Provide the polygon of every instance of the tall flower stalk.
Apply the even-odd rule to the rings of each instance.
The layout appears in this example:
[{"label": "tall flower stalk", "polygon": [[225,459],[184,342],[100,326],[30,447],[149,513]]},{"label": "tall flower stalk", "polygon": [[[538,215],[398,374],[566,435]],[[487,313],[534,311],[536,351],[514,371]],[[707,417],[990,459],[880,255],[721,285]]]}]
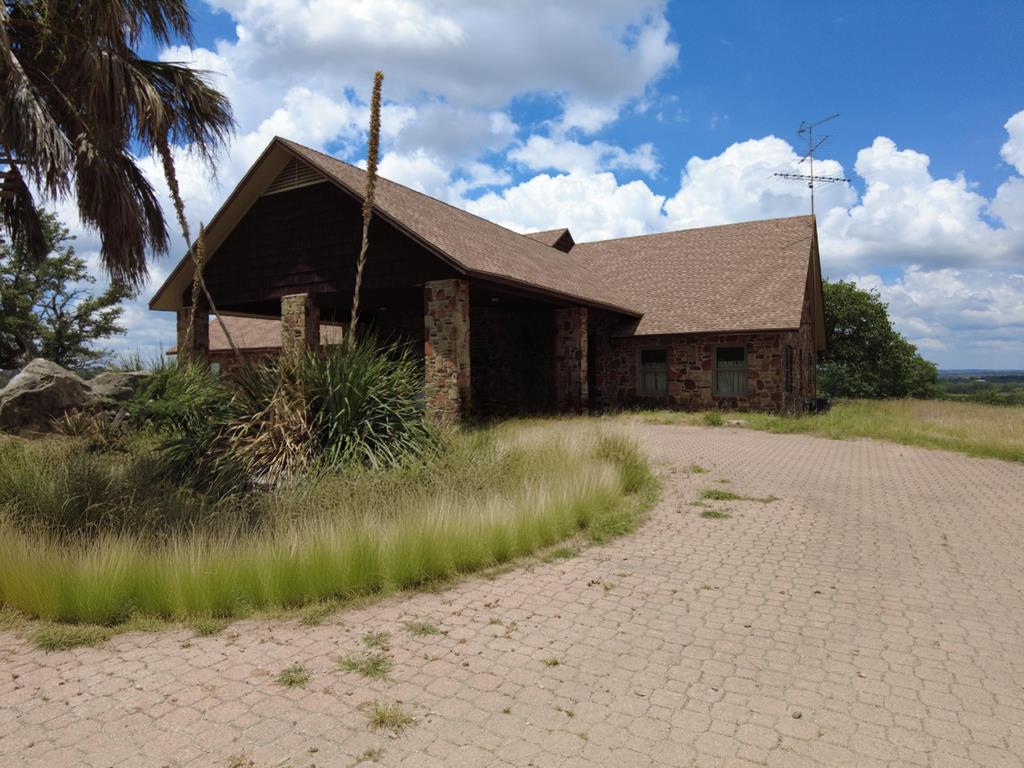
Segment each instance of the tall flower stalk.
[{"label": "tall flower stalk", "polygon": [[199,238],[193,246],[184,206],[176,176],[176,172],[170,148],[166,142],[158,142],[158,149],[162,162],[164,173],[174,205],[179,225],[186,243],[191,249],[193,264],[192,305],[186,337],[186,348],[190,354],[193,345],[195,320],[199,304],[200,294],[204,294],[211,313],[213,313],[237,359],[240,363],[243,357],[221,316],[205,283],[203,272],[205,265],[205,228],[200,224]]},{"label": "tall flower stalk", "polygon": [[355,345],[361,287],[369,241],[369,229],[372,216],[378,163],[380,124],[380,107],[383,72],[375,71],[374,82],[371,99],[366,182],[362,209],[363,225],[361,245],[357,263],[350,324],[347,341],[350,351]]}]

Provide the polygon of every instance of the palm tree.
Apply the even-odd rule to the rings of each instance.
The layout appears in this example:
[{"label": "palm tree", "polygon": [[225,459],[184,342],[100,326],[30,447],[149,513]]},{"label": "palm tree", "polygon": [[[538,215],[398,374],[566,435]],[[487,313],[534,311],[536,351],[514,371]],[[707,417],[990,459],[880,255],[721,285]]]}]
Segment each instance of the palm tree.
[{"label": "palm tree", "polygon": [[171,146],[186,145],[210,165],[235,126],[227,98],[209,84],[206,74],[181,64],[143,59],[133,50],[145,37],[160,45],[192,40],[192,23],[186,0],[0,0],[0,169],[0,218],[9,235],[41,258],[46,256],[41,217],[28,183],[54,200],[75,193],[80,219],[100,233],[102,263],[113,280],[138,288],[147,276],[146,252],[165,253],[169,244],[168,227],[157,196],[136,162],[136,153],[160,156],[186,242],[192,245],[175,176]]}]

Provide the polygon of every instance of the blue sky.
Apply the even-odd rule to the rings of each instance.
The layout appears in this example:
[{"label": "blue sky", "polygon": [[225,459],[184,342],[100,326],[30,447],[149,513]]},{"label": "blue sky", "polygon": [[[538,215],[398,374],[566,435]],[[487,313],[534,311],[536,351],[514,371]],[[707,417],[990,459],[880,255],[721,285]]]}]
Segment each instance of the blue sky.
[{"label": "blue sky", "polygon": [[[216,184],[183,151],[180,164],[191,219],[206,221],[271,136],[278,132],[357,163],[364,152],[365,95],[375,67],[386,71],[383,174],[519,230],[567,225],[582,240],[806,212],[806,188],[771,176],[794,168],[802,148],[795,132],[800,121],[841,113],[828,127],[818,170],[853,180],[821,191],[818,208],[824,273],[881,290],[901,331],[942,367],[1024,368],[1024,94],[1018,73],[1024,72],[1024,2],[796,2],[662,3],[655,0],[584,0],[490,4],[449,0],[211,0],[192,4],[197,25],[195,47],[149,53],[211,70],[236,105],[239,133],[219,165]],[[145,296],[129,311],[130,333],[119,347],[150,349],[173,343],[173,320],[143,310]],[[174,258],[155,264],[152,283],[158,285]],[[156,166],[146,158],[154,183],[162,189]],[[83,232],[79,250],[89,251],[90,236]]]}]

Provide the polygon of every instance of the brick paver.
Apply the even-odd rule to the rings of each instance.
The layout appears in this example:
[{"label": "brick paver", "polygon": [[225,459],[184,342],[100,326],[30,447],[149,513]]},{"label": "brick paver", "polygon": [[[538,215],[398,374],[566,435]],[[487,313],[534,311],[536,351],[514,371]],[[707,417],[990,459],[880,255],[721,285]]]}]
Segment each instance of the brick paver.
[{"label": "brick paver", "polygon": [[[217,637],[193,637],[190,631],[121,635],[102,647],[43,655],[9,633],[0,635],[0,761],[5,766],[351,766],[373,754],[382,765],[455,766],[1021,766],[1024,741],[1024,466],[872,442],[843,442],[721,428],[643,427],[640,437],[667,467],[666,495],[648,523],[635,535],[568,560],[518,569],[489,580],[476,578],[441,593],[392,598],[365,609],[343,612],[312,629],[295,622],[241,621]],[[362,651],[360,637],[369,630],[391,632],[391,679],[371,682],[338,667],[337,657]],[[400,735],[369,729],[367,705],[375,700],[400,701],[417,720]],[[705,520],[691,503],[706,486],[778,501],[715,502],[732,517]],[[306,689],[283,689],[273,678],[293,661],[305,664],[313,675]],[[404,624],[413,620],[433,623],[445,633],[418,638]],[[691,474],[692,463],[711,471]]]}]

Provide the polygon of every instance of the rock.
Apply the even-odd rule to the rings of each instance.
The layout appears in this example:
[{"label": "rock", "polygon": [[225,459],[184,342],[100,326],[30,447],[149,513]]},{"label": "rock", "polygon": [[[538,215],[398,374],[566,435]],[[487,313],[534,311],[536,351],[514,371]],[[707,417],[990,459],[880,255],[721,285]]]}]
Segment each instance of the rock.
[{"label": "rock", "polygon": [[108,372],[100,374],[86,383],[97,405],[114,405],[122,403],[132,398],[151,374],[144,371],[134,371],[130,372]]},{"label": "rock", "polygon": [[0,429],[12,431],[49,431],[53,419],[59,418],[68,412],[83,408],[91,402],[92,396],[89,385],[80,377],[56,364],[41,358],[33,360],[0,391]]},{"label": "rock", "polygon": [[725,420],[725,426],[736,427],[744,427],[747,425],[747,421],[742,419],[738,419],[734,420]]},{"label": "rock", "polygon": [[85,410],[102,411],[117,408],[132,397],[150,374],[143,371],[102,373],[89,382],[54,363],[38,357],[32,361],[0,391],[0,430],[19,432],[44,432],[52,430],[52,422],[70,412]]}]

